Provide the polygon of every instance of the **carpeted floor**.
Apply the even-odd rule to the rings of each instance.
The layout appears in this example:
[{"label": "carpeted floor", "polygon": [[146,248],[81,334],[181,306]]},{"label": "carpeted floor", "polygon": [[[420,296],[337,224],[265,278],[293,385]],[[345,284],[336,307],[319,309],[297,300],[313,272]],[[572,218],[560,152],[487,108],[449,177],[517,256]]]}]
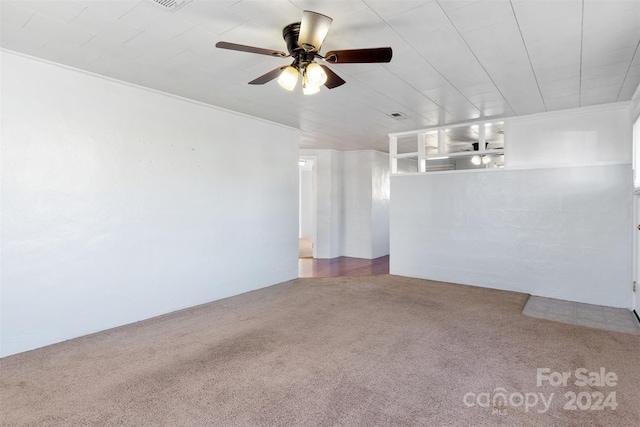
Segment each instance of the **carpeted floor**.
[{"label": "carpeted floor", "polygon": [[[640,336],[587,328],[528,317],[520,314],[529,295],[384,275],[371,277],[301,279],[3,359],[0,372],[1,426],[89,425],[170,426],[237,425],[385,425],[466,426],[512,425],[629,426],[640,423]],[[605,385],[580,385],[581,367],[596,381],[602,367],[608,374]],[[537,370],[547,368],[540,387],[537,383]],[[567,385],[553,383],[568,371]],[[496,398],[506,394],[506,403]]]}]

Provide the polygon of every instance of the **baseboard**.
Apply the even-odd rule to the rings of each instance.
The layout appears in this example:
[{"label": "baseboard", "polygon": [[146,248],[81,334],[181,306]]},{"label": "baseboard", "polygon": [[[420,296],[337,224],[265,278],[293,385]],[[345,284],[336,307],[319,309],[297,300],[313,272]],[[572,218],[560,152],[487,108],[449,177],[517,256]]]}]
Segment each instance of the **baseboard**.
[{"label": "baseboard", "polygon": [[640,317],[637,311],[634,308],[633,312],[639,324],[640,324]]}]

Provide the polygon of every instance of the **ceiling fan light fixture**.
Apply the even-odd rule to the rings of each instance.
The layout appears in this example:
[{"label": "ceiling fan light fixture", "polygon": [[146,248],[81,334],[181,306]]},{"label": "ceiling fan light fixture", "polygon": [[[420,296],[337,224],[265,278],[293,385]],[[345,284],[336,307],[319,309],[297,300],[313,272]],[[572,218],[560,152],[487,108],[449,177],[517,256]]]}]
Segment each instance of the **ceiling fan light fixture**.
[{"label": "ceiling fan light fixture", "polygon": [[306,66],[305,74],[308,82],[313,85],[319,87],[326,83],[327,79],[327,75],[321,66],[314,62],[311,63]]},{"label": "ceiling fan light fixture", "polygon": [[302,83],[303,93],[305,95],[310,95],[318,93],[320,91],[320,87],[319,86],[314,84],[313,82],[309,81],[308,76],[305,71],[303,75]]},{"label": "ceiling fan light fixture", "polygon": [[[280,86],[289,91],[293,91],[297,85],[297,81],[302,76],[303,93],[308,94],[317,93],[322,85],[331,90],[347,82],[325,65],[320,65],[315,62],[316,57],[332,64],[351,63],[389,63],[392,56],[392,48],[388,47],[357,49],[337,50],[327,52],[323,57],[319,52],[333,19],[328,16],[304,9],[301,21],[292,23],[283,28],[282,34],[286,43],[288,54],[275,50],[221,41],[214,44],[218,48],[264,55],[281,58],[290,57],[294,59],[290,66],[280,66],[247,83],[254,85],[262,85],[277,78]],[[189,2],[194,0],[147,0],[163,2]]]},{"label": "ceiling fan light fixture", "polygon": [[318,93],[320,91],[320,87],[308,83],[303,85],[303,94],[306,95],[310,95]]},{"label": "ceiling fan light fixture", "polygon": [[476,155],[472,157],[471,162],[475,165],[480,165],[481,163],[481,157]]},{"label": "ceiling fan light fixture", "polygon": [[291,91],[295,88],[298,80],[299,74],[298,70],[292,66],[288,66],[283,70],[278,79],[279,85],[285,89]]},{"label": "ceiling fan light fixture", "polygon": [[307,52],[317,52],[320,48],[328,32],[333,19],[325,15],[316,12],[304,10],[303,14],[298,41],[299,46]]}]

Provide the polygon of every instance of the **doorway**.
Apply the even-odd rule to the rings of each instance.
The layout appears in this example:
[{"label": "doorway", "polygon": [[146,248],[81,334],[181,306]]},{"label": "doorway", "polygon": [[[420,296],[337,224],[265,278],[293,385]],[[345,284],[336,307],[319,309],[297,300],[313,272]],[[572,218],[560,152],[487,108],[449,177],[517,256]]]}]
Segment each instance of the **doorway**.
[{"label": "doorway", "polygon": [[313,157],[299,157],[299,258],[316,258],[316,252],[316,204],[316,159]]}]

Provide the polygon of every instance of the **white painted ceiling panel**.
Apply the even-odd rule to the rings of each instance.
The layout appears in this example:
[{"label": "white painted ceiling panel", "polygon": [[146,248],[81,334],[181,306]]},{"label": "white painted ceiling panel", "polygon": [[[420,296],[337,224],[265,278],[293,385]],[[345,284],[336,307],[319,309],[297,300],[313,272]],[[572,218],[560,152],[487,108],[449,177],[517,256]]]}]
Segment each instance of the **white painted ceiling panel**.
[{"label": "white painted ceiling panel", "polygon": [[[616,101],[625,100],[631,98],[637,89],[640,82],[640,75],[635,75],[633,76],[628,76],[619,93]],[[640,68],[640,66],[637,67]]]},{"label": "white painted ceiling panel", "polygon": [[492,117],[509,116],[514,115],[512,108],[506,100],[498,100],[496,101],[486,101],[480,102],[475,104],[482,114],[486,117]]},{"label": "white painted ceiling panel", "polygon": [[582,59],[582,63],[583,67],[589,68],[620,62],[629,62],[633,57],[637,47],[637,46],[629,46],[617,49],[609,50],[599,55],[592,55],[587,58],[586,57]]},{"label": "white painted ceiling panel", "polygon": [[538,67],[534,68],[537,81],[541,85],[545,82],[547,82],[564,79],[571,79],[578,82],[580,78],[580,72],[579,59],[575,65],[566,66],[558,68],[554,65],[550,65],[549,68],[542,68]]},{"label": "white painted ceiling panel", "polygon": [[129,25],[138,29],[143,30],[163,39],[167,40],[177,36],[193,27],[193,25],[168,11],[164,10],[148,1],[143,1],[119,19]]},{"label": "white painted ceiling panel", "polygon": [[535,98],[512,100],[509,101],[509,104],[514,112],[518,115],[525,115],[537,113],[541,111],[550,111],[543,103],[539,97],[533,97]]},{"label": "white painted ceiling panel", "polygon": [[[345,150],[369,148],[387,151],[389,133],[486,117],[506,117],[630,99],[640,82],[640,2],[636,0],[496,0],[474,1],[450,0],[343,0],[195,0],[175,11],[166,10],[148,0],[13,1],[0,0],[0,41],[3,48],[288,125],[301,130],[301,146]],[[285,91],[274,81],[261,86],[246,83],[274,68],[291,63],[291,58],[277,58],[214,48],[217,40],[285,51],[281,28],[300,19],[305,9],[329,15],[334,20],[321,51],[388,46],[395,52],[390,64],[337,64],[329,66],[348,83],[312,96]],[[404,120],[391,119],[390,112],[402,112]]]},{"label": "white painted ceiling panel", "polygon": [[[283,23],[299,22],[303,11],[298,7],[286,0],[269,1],[237,2],[230,7],[230,10],[237,14],[261,27],[263,31],[271,32],[276,31],[281,34]],[[277,14],[272,13],[277,9]]]},{"label": "white painted ceiling panel", "polygon": [[465,33],[494,25],[514,18],[513,11],[510,2],[500,1],[478,1],[456,9],[451,10],[446,14],[453,24],[460,33]]},{"label": "white painted ceiling panel", "polygon": [[89,32],[78,29],[55,19],[38,13],[35,13],[32,17],[23,27],[26,31],[35,33],[40,36],[46,37],[51,40],[59,42],[67,45],[71,48],[78,48],[96,35]]},{"label": "white painted ceiling panel", "polygon": [[613,28],[620,30],[635,28],[638,26],[636,20],[640,11],[640,3],[636,0],[592,1],[594,0],[588,0],[583,3],[584,11],[584,22],[586,30],[598,32],[600,31],[605,32],[609,31]]},{"label": "white painted ceiling panel", "polygon": [[77,52],[86,53],[92,53],[100,55],[106,54],[116,59],[128,61],[139,56],[144,52],[141,50],[115,42],[111,39],[100,35],[97,35],[83,45],[81,47]]},{"label": "white painted ceiling panel", "polygon": [[363,10],[369,9],[368,3],[358,0],[341,0],[337,1],[317,0],[290,0],[291,3],[297,6],[301,10],[312,10],[326,15],[331,17],[335,20],[345,15],[357,12]]},{"label": "white painted ceiling panel", "polygon": [[67,65],[78,68],[82,68],[103,56],[103,53],[92,50],[75,49],[66,44],[55,41],[50,41],[39,50],[39,53],[44,59],[51,60],[55,59],[61,61]]},{"label": "white painted ceiling panel", "polygon": [[115,1],[111,0],[88,0],[79,2],[90,9],[112,18],[120,18],[138,6],[143,0],[121,0]]},{"label": "white painted ceiling panel", "polygon": [[[558,1],[550,0],[513,0],[511,4],[519,20],[521,25],[537,22],[541,25],[545,25],[548,20],[555,17],[569,18],[574,17],[582,12],[582,1],[562,0]],[[602,0],[602,3],[606,3],[608,0]]]},{"label": "white painted ceiling panel", "polygon": [[579,102],[576,97],[575,101],[568,99],[563,99],[555,101],[549,101],[545,104],[548,111],[555,111],[575,108],[579,107]]},{"label": "white painted ceiling panel", "polygon": [[597,32],[585,31],[583,38],[583,54],[587,55],[591,54],[596,55],[606,52],[613,49],[612,45],[619,49],[620,48],[637,46],[638,41],[640,38],[640,28],[634,28],[621,31]]},{"label": "white painted ceiling panel", "polygon": [[581,96],[581,103],[604,103],[615,102],[616,97],[614,94],[620,86],[618,85],[614,85],[610,86],[594,88],[587,93],[583,93]]},{"label": "white painted ceiling panel", "polygon": [[443,10],[448,12],[463,7],[470,5],[479,1],[480,0],[438,0],[439,5]]},{"label": "white painted ceiling panel", "polygon": [[393,17],[422,6],[426,2],[415,0],[399,0],[395,1],[383,0],[372,0],[367,3],[371,9],[377,13],[383,20],[387,20]]},{"label": "white painted ceiling panel", "polygon": [[34,14],[35,12],[24,8],[19,5],[15,5],[9,2],[2,2],[2,9],[0,15],[0,21],[2,24],[6,24],[14,26],[16,28],[22,28]]},{"label": "white painted ceiling panel", "polygon": [[497,93],[499,97],[499,92],[497,92],[495,84],[492,82],[486,82],[488,83],[474,85],[470,86],[460,87],[459,89],[461,94],[471,102],[474,102],[472,98],[481,95]]},{"label": "white painted ceiling panel", "polygon": [[184,47],[179,46],[176,44],[168,44],[162,39],[147,32],[142,32],[122,44],[125,46],[135,48],[142,51],[143,53],[142,57],[149,56],[158,57],[164,59],[168,58],[177,54],[184,50]]},{"label": "white painted ceiling panel", "polygon": [[631,64],[630,65],[628,71],[628,76],[636,76],[640,75],[640,43],[638,47],[639,48],[637,48]]},{"label": "white painted ceiling panel", "polygon": [[181,8],[174,12],[175,16],[202,29],[218,35],[222,34],[236,27],[249,20],[248,18],[239,15],[229,8],[237,2],[233,1],[195,1],[186,7]]},{"label": "white painted ceiling panel", "polygon": [[88,8],[86,8],[70,22],[71,26],[87,32],[103,36],[115,44],[121,44],[141,33],[143,30],[136,28],[130,26],[118,19],[110,17],[101,13]]},{"label": "white painted ceiling panel", "polygon": [[86,7],[84,4],[76,2],[54,1],[48,1],[44,0],[38,1],[24,0],[21,0],[13,2],[21,7],[38,13],[45,16],[55,19],[64,23],[69,23],[81,13]]},{"label": "white painted ceiling panel", "polygon": [[343,19],[332,24],[330,32],[327,37],[332,43],[334,34],[340,35],[341,44],[334,44],[328,43],[324,51],[334,47],[338,49],[366,47],[391,46],[403,46],[405,43],[401,36],[390,27],[371,9],[365,9],[346,15]]},{"label": "white painted ceiling panel", "polygon": [[423,36],[427,33],[451,26],[451,22],[438,3],[434,1],[429,1],[418,7],[410,9],[400,14],[391,17],[385,21],[389,25],[398,32],[403,39],[413,44],[420,44],[423,40]]},{"label": "white painted ceiling panel", "polygon": [[215,44],[219,39],[216,35],[204,29],[195,26],[169,40],[167,43],[182,49],[194,51],[207,56],[219,53],[219,49],[215,48]]},{"label": "white painted ceiling panel", "polygon": [[[581,8],[575,8],[576,13],[568,17],[557,16],[552,13],[542,22],[527,19],[527,16],[519,12],[516,13],[516,18],[521,32],[524,39],[527,44],[540,43],[553,43],[565,39],[575,37],[580,38],[583,26],[581,18]],[[545,1],[541,1],[540,5],[555,4],[559,2]]]},{"label": "white painted ceiling panel", "polygon": [[619,89],[622,85],[627,73],[619,73],[596,78],[588,79],[583,79],[580,87],[583,92],[587,92],[588,91],[592,92],[596,89],[601,88],[606,86],[610,86],[614,85]]},{"label": "white painted ceiling panel", "polygon": [[26,31],[8,24],[3,24],[0,29],[0,39],[2,42],[2,46],[10,49],[15,50],[29,54],[37,54],[39,50],[49,42],[49,38],[32,33]]},{"label": "white painted ceiling panel", "polygon": [[600,78],[622,73],[622,74],[626,74],[630,64],[626,61],[623,62],[617,62],[612,64],[608,64],[589,68],[583,68],[582,73],[582,78],[586,80],[596,78]]}]

